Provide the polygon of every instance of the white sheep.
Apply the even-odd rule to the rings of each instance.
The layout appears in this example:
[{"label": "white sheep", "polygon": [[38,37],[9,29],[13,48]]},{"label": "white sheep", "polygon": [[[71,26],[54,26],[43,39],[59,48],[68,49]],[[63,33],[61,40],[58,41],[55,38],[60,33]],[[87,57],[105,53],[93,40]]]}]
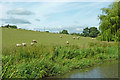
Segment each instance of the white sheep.
[{"label": "white sheep", "polygon": [[77,37],[78,40],[80,37]]},{"label": "white sheep", "polygon": [[35,44],[32,42],[31,45],[32,46]]},{"label": "white sheep", "polygon": [[27,46],[26,43],[22,43],[23,46]]},{"label": "white sheep", "polygon": [[62,36],[59,37],[62,38]]},{"label": "white sheep", "polygon": [[68,40],[66,43],[69,44]]},{"label": "white sheep", "polygon": [[93,40],[95,38],[90,38]]},{"label": "white sheep", "polygon": [[37,43],[37,41],[36,40],[32,40],[32,42]]},{"label": "white sheep", "polygon": [[20,44],[16,44],[16,47],[20,47],[22,45]]},{"label": "white sheep", "polygon": [[72,38],[75,39],[75,37]]}]

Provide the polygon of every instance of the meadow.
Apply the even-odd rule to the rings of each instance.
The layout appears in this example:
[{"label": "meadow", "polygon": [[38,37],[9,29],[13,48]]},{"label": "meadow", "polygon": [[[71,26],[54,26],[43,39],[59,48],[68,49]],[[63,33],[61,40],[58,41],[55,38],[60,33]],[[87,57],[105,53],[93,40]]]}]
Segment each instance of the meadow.
[{"label": "meadow", "polygon": [[[31,42],[33,39],[34,39],[38,41],[38,43],[36,44],[43,45],[66,45],[66,41],[69,41],[70,45],[86,46],[87,48],[87,44],[90,42],[92,42],[92,39],[90,37],[86,37],[85,39],[85,37],[81,37],[79,40],[75,39],[74,41],[73,36],[73,35],[60,34],[51,33],[42,32],[36,31],[29,31],[21,29],[20,30],[14,29],[10,29],[4,28],[2,31],[2,37],[3,35],[2,39],[2,43],[3,43],[2,47],[4,48],[14,46],[18,43],[22,43],[24,42],[28,44],[29,46]],[[61,38],[60,39],[60,35],[63,37]],[[97,42],[96,40],[93,41]]]},{"label": "meadow", "polygon": [[[11,29],[3,28],[2,31],[2,78],[41,78],[58,75],[63,74],[72,70],[77,69],[85,69],[83,68],[94,66],[94,65],[104,63],[102,62],[107,61],[118,60],[119,44],[116,42],[110,42],[100,41],[96,39],[93,39],[93,40],[89,37],[81,37],[81,35],[79,40],[77,39],[74,40],[73,37],[78,37],[74,35],[59,34],[35,31],[31,31],[19,29]],[[16,44],[19,43],[23,43],[23,42],[27,43],[27,45],[26,47],[20,46],[22,47],[16,47]],[[33,46],[30,46],[30,44],[33,39],[37,40],[38,43]],[[69,41],[70,45],[66,44],[66,41]],[[61,36],[62,36],[62,38],[58,37]]]}]

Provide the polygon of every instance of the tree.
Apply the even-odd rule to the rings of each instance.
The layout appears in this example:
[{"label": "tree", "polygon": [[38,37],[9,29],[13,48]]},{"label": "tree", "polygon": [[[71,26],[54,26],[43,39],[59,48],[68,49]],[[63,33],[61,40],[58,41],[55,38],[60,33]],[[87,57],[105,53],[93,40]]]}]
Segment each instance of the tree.
[{"label": "tree", "polygon": [[13,28],[17,29],[17,26],[13,25],[8,25],[10,24],[3,26],[1,27],[9,28]]},{"label": "tree", "polygon": [[89,36],[92,37],[98,37],[96,36],[100,33],[99,32],[96,27],[91,27],[89,30]]},{"label": "tree", "polygon": [[93,37],[97,37],[98,33],[99,35],[99,29],[98,31],[96,27],[89,27],[91,28],[86,27],[85,29],[84,27],[82,34],[81,32],[81,36],[88,37],[86,36]]},{"label": "tree", "polygon": [[71,33],[71,35],[76,35],[76,33]]},{"label": "tree", "polygon": [[45,31],[48,33],[49,33],[49,31]]},{"label": "tree", "polygon": [[65,34],[69,34],[67,30],[63,30],[62,32],[59,33]]},{"label": "tree", "polygon": [[80,36],[82,34],[78,33],[71,33],[71,35],[75,35]]},{"label": "tree", "polygon": [[102,9],[102,13],[103,14],[99,15],[100,23],[99,30],[100,28],[101,34],[100,32],[101,36],[101,40],[103,40],[107,41],[105,40],[109,41],[113,40],[116,41],[120,41],[120,35],[119,37],[120,33],[120,0],[119,2],[115,2],[108,6],[110,7],[106,8],[102,8],[101,11]]},{"label": "tree", "polygon": [[84,30],[83,28],[83,33],[84,37],[89,36],[89,28],[87,26]]}]

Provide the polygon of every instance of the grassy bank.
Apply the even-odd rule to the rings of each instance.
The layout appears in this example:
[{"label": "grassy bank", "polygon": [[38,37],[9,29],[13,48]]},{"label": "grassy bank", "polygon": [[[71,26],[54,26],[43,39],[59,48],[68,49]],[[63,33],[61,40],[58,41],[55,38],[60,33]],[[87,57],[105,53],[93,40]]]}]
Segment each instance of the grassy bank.
[{"label": "grassy bank", "polygon": [[48,46],[38,45],[23,47],[15,48],[11,50],[7,50],[3,51],[2,60],[2,77],[5,78],[40,78],[62,74],[71,70],[77,69],[81,69],[92,66],[96,64],[103,63],[104,61],[113,60],[117,60],[118,58],[118,47],[117,45],[102,43],[99,44],[95,43],[90,43],[89,46],[89,48],[84,48],[80,49],[78,48],[80,47],[71,45],[65,46]]}]

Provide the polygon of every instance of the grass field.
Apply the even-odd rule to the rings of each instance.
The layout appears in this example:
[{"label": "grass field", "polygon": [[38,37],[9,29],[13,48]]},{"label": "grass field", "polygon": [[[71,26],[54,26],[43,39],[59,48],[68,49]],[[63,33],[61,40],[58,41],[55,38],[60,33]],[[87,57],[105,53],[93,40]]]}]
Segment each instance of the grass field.
[{"label": "grass field", "polygon": [[[97,40],[93,40],[89,37],[80,37],[80,38],[79,40],[75,39],[74,41],[73,37],[75,36],[71,35],[59,34],[50,33],[42,32],[33,31],[21,30],[23,29],[19,30],[15,29],[10,29],[4,28],[2,31],[2,39],[3,43],[2,41],[3,45],[2,46],[6,48],[7,47],[11,47],[12,45],[12,47],[16,45],[17,43],[21,43],[26,42],[29,46],[30,44],[33,39],[37,40],[38,43],[36,44],[42,45],[40,44],[45,45],[66,45],[66,41],[69,41],[70,45],[75,45],[80,46],[87,47],[87,44],[90,42],[94,42],[92,41],[97,42],[98,42]],[[60,38],[60,35],[62,35],[62,38]],[[76,35],[75,37],[77,37]]]},{"label": "grass field", "polygon": [[[85,69],[83,68],[88,67],[110,60],[117,60],[118,58],[118,43],[112,42],[102,42],[95,39],[93,40],[89,37],[80,37],[80,39],[79,40],[75,39],[74,41],[73,36],[75,35],[69,35],[61,34],[49,33],[43,32],[29,31],[25,30],[11,29],[3,28],[2,31],[2,77],[5,78],[41,78],[55,75],[64,74],[64,73],[74,69]],[[16,44],[19,43],[23,43],[23,42],[27,43],[27,46],[25,47],[16,47]],[[38,43],[36,45],[32,46],[30,46],[30,44],[33,39],[37,40]],[[69,41],[70,44],[68,45],[67,46],[66,41]],[[61,35],[62,35],[62,38],[58,37]]]}]

